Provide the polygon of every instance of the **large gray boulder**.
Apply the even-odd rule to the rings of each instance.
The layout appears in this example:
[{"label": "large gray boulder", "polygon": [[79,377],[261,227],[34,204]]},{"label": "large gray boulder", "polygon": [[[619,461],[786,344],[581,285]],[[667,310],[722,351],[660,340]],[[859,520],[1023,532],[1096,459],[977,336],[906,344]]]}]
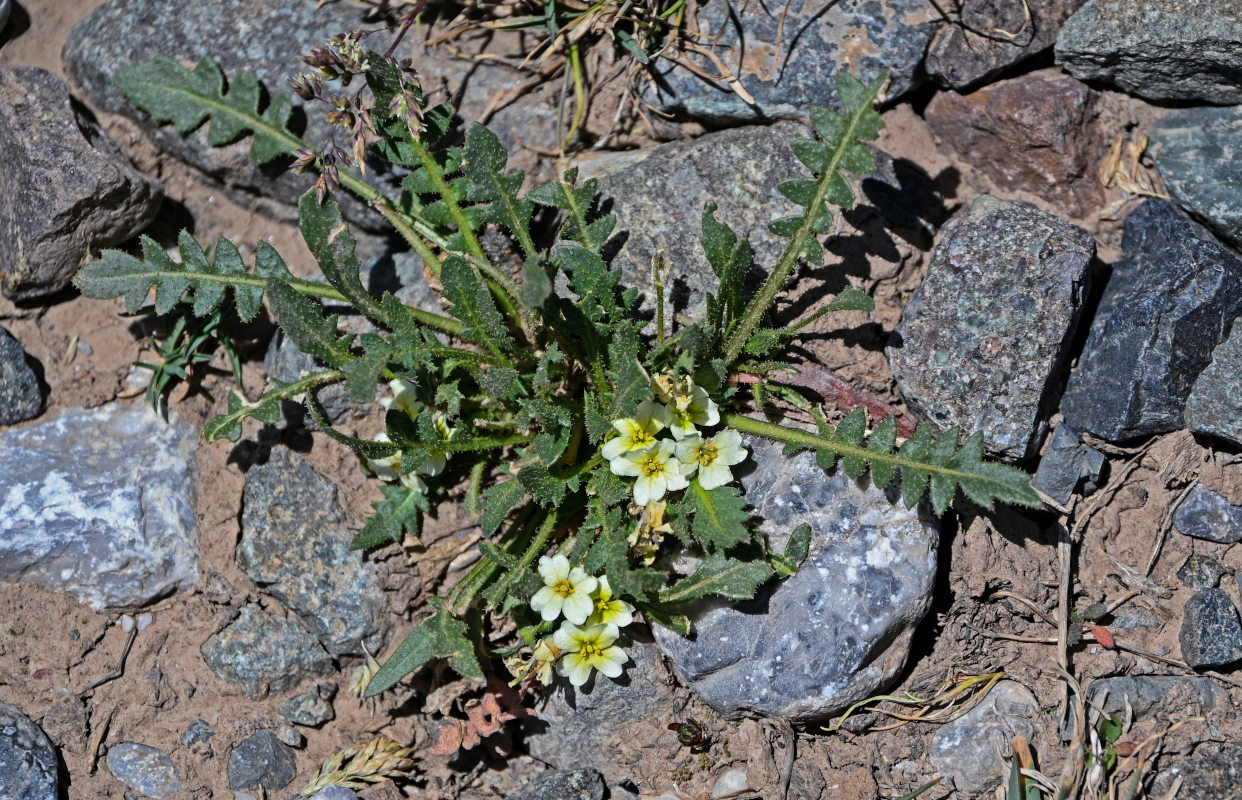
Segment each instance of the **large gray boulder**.
[{"label": "large gray boulder", "polygon": [[937,561],[938,523],[921,505],[909,510],[869,482],[857,483],[838,470],[830,474],[819,467],[809,452],[786,458],[779,445],[748,437],[746,445],[756,466],[741,480],[770,545],[779,551],[795,528],[806,523],[812,530],[809,556],[795,576],[765,584],[751,601],[700,600],[686,608],[694,629],[688,638],[657,626],[655,639],[676,671],[707,704],[725,717],[756,716],[777,717],[800,723],[819,721],[884,687],[899,675],[908,655],[914,631],[930,606]]},{"label": "large gray boulder", "polygon": [[0,181],[0,287],[7,298],[24,301],[46,296],[65,288],[91,251],[117,244],[140,233],[156,215],[164,196],[159,185],[139,173],[93,122],[81,116],[71,105],[69,92],[59,78],[40,68],[3,65],[0,69]]},{"label": "large gray boulder", "polygon": [[29,581],[67,593],[97,609],[139,606],[195,586],[198,578],[198,530],[196,512],[198,431],[173,414],[167,423],[142,403],[130,405],[114,404],[92,410],[70,408],[45,423],[0,433],[0,581]]}]

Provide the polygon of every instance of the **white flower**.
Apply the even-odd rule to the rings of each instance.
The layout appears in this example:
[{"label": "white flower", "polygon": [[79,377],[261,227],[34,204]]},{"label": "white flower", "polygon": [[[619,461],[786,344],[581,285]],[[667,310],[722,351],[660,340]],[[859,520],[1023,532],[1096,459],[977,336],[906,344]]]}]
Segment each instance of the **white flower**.
[{"label": "white flower", "polygon": [[622,457],[610,461],[610,468],[613,473],[624,476],[638,477],[633,488],[636,504],[643,506],[663,498],[666,492],[684,489],[688,484],[688,478],[682,475],[681,465],[674,455],[676,443],[670,440],[663,440],[647,451],[625,453]]},{"label": "white flower", "polygon": [[[367,458],[365,464],[380,479],[389,482],[395,482],[399,481],[406,487],[423,494],[427,493],[427,485],[418,475],[419,470],[402,475],[400,471],[401,463],[401,453],[397,452],[389,456],[381,458]],[[386,443],[390,441],[386,433],[380,433],[375,438],[376,442]],[[423,472],[430,475],[438,474],[431,472]]]},{"label": "white flower", "polygon": [[602,450],[604,457],[611,461],[629,452],[646,450],[655,444],[655,434],[664,428],[670,420],[668,411],[663,407],[649,400],[638,405],[636,417],[613,421],[613,427],[621,434],[605,443]]},{"label": "white flower", "polygon": [[741,446],[741,435],[734,429],[725,429],[709,440],[703,440],[700,436],[688,437],[677,444],[677,456],[683,467],[683,472],[688,475],[697,471],[697,481],[702,488],[710,490],[730,483],[732,479],[730,467],[746,459],[747,453]]},{"label": "white flower", "polygon": [[610,678],[620,677],[623,664],[629,659],[621,648],[613,645],[618,635],[617,628],[607,625],[598,625],[582,628],[568,622],[562,624],[561,628],[554,633],[553,640],[556,646],[566,653],[558,665],[558,671],[569,678],[571,685],[580,686],[586,683],[593,668]]},{"label": "white flower", "polygon": [[710,398],[705,390],[697,386],[691,386],[689,394],[674,398],[674,404],[666,406],[671,418],[669,428],[675,439],[680,440],[697,433],[696,425],[709,426],[718,424],[720,419],[718,407]]},{"label": "white flower", "polygon": [[422,403],[416,399],[416,387],[411,381],[396,379],[389,382],[389,387],[393,393],[393,398],[381,398],[379,402],[385,409],[402,411],[412,419],[416,419],[424,407]]},{"label": "white flower", "polygon": [[594,604],[590,596],[597,586],[597,579],[588,575],[579,567],[571,567],[567,557],[559,554],[551,557],[545,556],[540,558],[538,570],[545,584],[532,598],[531,606],[546,621],[554,620],[563,613],[567,620],[577,625],[583,624],[594,609]]},{"label": "white flower", "polygon": [[588,620],[588,625],[611,625],[617,628],[628,626],[633,620],[633,606],[621,600],[613,598],[610,586],[606,576],[599,576],[597,590],[592,595],[594,603],[594,610]]}]

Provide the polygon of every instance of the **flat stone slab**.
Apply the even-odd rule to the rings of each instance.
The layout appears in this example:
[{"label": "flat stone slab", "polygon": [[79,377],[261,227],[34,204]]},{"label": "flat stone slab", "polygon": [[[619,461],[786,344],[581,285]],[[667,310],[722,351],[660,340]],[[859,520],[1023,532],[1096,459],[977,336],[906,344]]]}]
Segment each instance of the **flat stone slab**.
[{"label": "flat stone slab", "polygon": [[198,431],[172,413],[167,423],[146,405],[117,403],[91,410],[68,408],[48,422],[0,433],[0,580],[29,581],[70,594],[97,609],[138,606],[192,588],[198,581],[198,531],[196,513]]},{"label": "flat stone slab", "polygon": [[1146,200],[1127,216],[1122,239],[1123,256],[1113,266],[1076,369],[1071,374],[1061,406],[1067,425],[1113,442],[1183,429],[1185,408],[1193,383],[1209,364],[1214,348],[1227,337],[1234,320],[1242,313],[1242,258],[1223,247],[1207,230],[1181,216],[1167,201]]},{"label": "flat stone slab", "polygon": [[388,630],[388,608],[386,599],[360,552],[350,550],[335,486],[284,446],[273,448],[267,463],[253,467],[247,475],[243,497],[242,538],[237,551],[237,561],[255,583],[292,610],[333,655],[381,651],[386,641]]},{"label": "flat stone slab", "polygon": [[106,764],[112,775],[143,796],[163,800],[181,790],[181,783],[176,767],[168,754],[158,748],[136,743],[121,743],[108,748]]},{"label": "flat stone slab", "polygon": [[1080,80],[1099,80],[1113,83],[1129,93],[1151,100],[1186,100],[1228,105],[1242,103],[1242,6],[1233,0],[1091,0],[1065,22],[1055,44],[1056,62]]},{"label": "flat stone slab", "polygon": [[982,195],[945,225],[932,255],[927,278],[912,296],[886,350],[901,395],[914,413],[943,430],[955,425],[967,434],[982,431],[987,450],[1005,459],[1020,459],[1030,454],[1042,433],[1059,384],[1057,377],[1081,311],[1094,243],[1089,232],[1032,206]]},{"label": "flat stone slab", "polygon": [[82,264],[89,251],[118,244],[136,235],[153,220],[164,198],[160,186],[137,171],[95,123],[80,117],[71,105],[69,92],[59,78],[40,68],[0,66],[0,162],[6,166],[0,172],[0,288],[5,296],[18,301],[48,296],[66,287]]},{"label": "flat stone slab", "polygon": [[725,717],[755,716],[780,717],[796,722],[818,721],[871,694],[898,676],[906,660],[913,633],[929,607],[936,568],[938,524],[921,506],[907,510],[889,494],[866,483],[862,486],[838,471],[830,474],[819,468],[809,452],[786,458],[778,445],[750,438],[745,441],[755,468],[741,480],[770,545],[778,549],[799,524],[811,525],[810,554],[796,575],[763,585],[753,600],[742,602],[706,598],[685,607],[694,627],[689,638],[656,626],[655,639],[676,671],[705,702]]}]

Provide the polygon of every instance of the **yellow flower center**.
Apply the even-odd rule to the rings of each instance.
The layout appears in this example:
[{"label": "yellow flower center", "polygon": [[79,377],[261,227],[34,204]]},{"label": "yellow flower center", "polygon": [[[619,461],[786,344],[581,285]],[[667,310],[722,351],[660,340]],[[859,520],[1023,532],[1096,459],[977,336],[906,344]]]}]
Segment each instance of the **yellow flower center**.
[{"label": "yellow flower center", "polygon": [[697,453],[697,460],[700,466],[708,466],[712,464],[718,456],[717,448],[714,444],[707,442],[700,446]]},{"label": "yellow flower center", "polygon": [[581,652],[583,656],[589,657],[602,656],[602,650],[596,642],[587,642],[589,643],[584,643]]},{"label": "yellow flower center", "polygon": [[572,596],[575,592],[573,585],[566,578],[552,588],[555,592],[564,598]]},{"label": "yellow flower center", "polygon": [[630,440],[631,446],[635,449],[641,449],[649,446],[654,443],[654,436],[647,432],[642,430],[635,430],[631,435]]},{"label": "yellow flower center", "polygon": [[603,613],[609,610],[610,602],[601,598],[596,601],[595,608],[598,613]]},{"label": "yellow flower center", "polygon": [[656,455],[646,457],[642,462],[641,467],[644,476],[650,478],[660,475],[664,472],[664,462]]}]

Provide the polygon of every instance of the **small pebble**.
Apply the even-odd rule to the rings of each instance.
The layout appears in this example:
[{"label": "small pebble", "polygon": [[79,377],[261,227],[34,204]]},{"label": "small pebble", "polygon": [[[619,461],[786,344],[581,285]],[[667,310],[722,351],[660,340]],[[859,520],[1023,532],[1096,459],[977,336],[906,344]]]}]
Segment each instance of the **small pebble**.
[{"label": "small pebble", "polygon": [[290,724],[285,723],[279,726],[276,732],[277,737],[283,742],[292,747],[300,749],[305,745],[306,741],[305,737]]},{"label": "small pebble", "polygon": [[135,625],[135,620],[130,614],[122,614],[120,621],[120,626],[123,632],[128,633],[134,629]]},{"label": "small pebble", "polygon": [[145,630],[153,621],[153,615],[150,613],[143,613],[136,618],[136,626],[139,631]]},{"label": "small pebble", "polygon": [[738,794],[748,789],[747,775],[746,770],[739,768],[734,768],[726,772],[718,778],[713,787],[712,792],[712,798],[722,798]]}]

